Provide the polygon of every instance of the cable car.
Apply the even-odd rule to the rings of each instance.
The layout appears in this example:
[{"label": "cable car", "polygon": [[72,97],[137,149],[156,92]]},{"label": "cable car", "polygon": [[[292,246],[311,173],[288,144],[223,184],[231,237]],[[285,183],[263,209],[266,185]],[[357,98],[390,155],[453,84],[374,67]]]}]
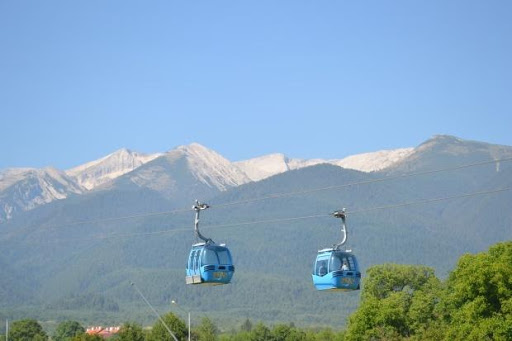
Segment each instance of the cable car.
[{"label": "cable car", "polygon": [[228,248],[223,244],[217,245],[212,239],[204,237],[200,232],[198,227],[199,223],[199,212],[209,207],[207,204],[199,203],[197,200],[193,208],[196,212],[195,221],[195,233],[196,237],[204,241],[193,245],[189,255],[186,270],[186,284],[218,285],[227,284],[231,281],[235,269],[232,260],[231,254]]},{"label": "cable car", "polygon": [[314,265],[312,275],[314,285],[317,290],[347,291],[360,290],[361,275],[356,257],[352,254],[351,250],[342,250],[341,248],[345,243],[347,239],[346,220],[345,209],[333,213],[334,217],[342,219],[342,241],[330,248],[319,250]]}]

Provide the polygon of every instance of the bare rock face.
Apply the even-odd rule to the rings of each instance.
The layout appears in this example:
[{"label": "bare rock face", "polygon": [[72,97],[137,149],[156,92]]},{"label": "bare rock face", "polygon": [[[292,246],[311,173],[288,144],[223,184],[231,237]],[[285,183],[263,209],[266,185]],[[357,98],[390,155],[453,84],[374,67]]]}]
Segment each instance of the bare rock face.
[{"label": "bare rock face", "polygon": [[24,168],[20,169],[8,169],[0,173],[0,222],[10,219],[15,215],[20,212],[29,210],[41,205],[57,200],[66,198],[72,194],[79,194],[84,191],[74,180],[63,172],[53,168],[33,169]]},{"label": "bare rock face", "polygon": [[160,153],[154,154],[143,154],[125,149],[121,149],[100,159],[85,164],[66,171],[67,175],[75,179],[80,186],[88,190],[91,190],[133,170],[163,154]]}]

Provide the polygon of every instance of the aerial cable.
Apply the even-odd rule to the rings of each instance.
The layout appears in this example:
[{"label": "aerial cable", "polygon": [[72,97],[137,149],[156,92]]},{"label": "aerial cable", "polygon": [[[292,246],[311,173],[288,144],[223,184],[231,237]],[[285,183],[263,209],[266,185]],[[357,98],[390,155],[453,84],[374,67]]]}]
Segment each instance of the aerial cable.
[{"label": "aerial cable", "polygon": [[404,207],[413,205],[422,204],[435,203],[433,202],[445,201],[455,199],[464,198],[482,195],[493,194],[507,191],[512,190],[512,187],[507,187],[499,189],[486,191],[476,192],[458,195],[449,196],[437,198],[420,200],[419,201],[415,201],[404,203],[392,205],[387,205],[376,207],[358,210],[350,211],[350,214],[357,214],[364,213],[372,211]]},{"label": "aerial cable", "polygon": [[45,227],[49,228],[58,228],[78,225],[89,224],[94,224],[106,222],[110,222],[129,219],[142,218],[154,216],[165,215],[171,215],[186,212],[190,212],[190,209],[186,209],[182,208],[184,209],[179,209],[167,211],[163,211],[150,213],[145,213],[126,216],[108,218],[104,218],[91,220],[85,220],[72,222],[59,225],[47,226]]},{"label": "aerial cable", "polygon": [[346,184],[329,186],[320,188],[290,192],[270,194],[270,195],[257,198],[237,201],[214,205],[210,205],[211,208],[221,208],[236,205],[256,202],[266,200],[311,193],[335,189],[339,189],[353,186],[370,184],[394,180],[416,176],[433,174],[450,171],[458,170],[478,166],[502,162],[512,161],[512,157],[510,158],[499,159],[451,167],[440,169],[403,174],[356,182]]},{"label": "aerial cable", "polygon": [[[126,216],[107,218],[102,218],[98,219],[77,221],[73,222],[56,225],[43,225],[41,226],[47,229],[57,229],[65,227],[80,225],[89,224],[96,224],[106,222],[110,222],[129,219],[142,218],[163,215],[169,215],[186,212],[190,212],[190,209],[177,209],[175,210],[165,211],[139,214]],[[15,230],[18,232],[24,229],[20,229]],[[29,230],[26,227],[25,230]]]},{"label": "aerial cable", "polygon": [[[413,201],[402,203],[366,208],[355,210],[346,210],[343,214],[350,215],[355,215],[378,210],[384,210],[416,205],[445,201],[463,198],[494,194],[512,190],[512,187],[506,187],[492,190],[475,192],[449,196],[427,199]],[[287,222],[317,218],[322,218],[332,216],[333,212],[328,214],[320,214],[294,217],[271,219],[240,222],[227,224],[209,225],[203,226],[203,229],[212,229],[236,227],[259,224],[269,224]],[[186,232],[191,231],[189,227],[180,228],[174,229],[170,229],[150,232],[116,233],[107,234],[89,238],[92,239],[105,239],[114,237],[119,238],[123,237],[144,236],[163,234],[170,234],[180,232]],[[81,238],[78,240],[87,240],[87,238]],[[61,241],[68,241],[69,239],[64,240],[58,240]]]},{"label": "aerial cable", "polygon": [[165,322],[161,316],[146,298],[135,284],[134,282],[130,282],[131,286],[133,286],[144,301],[151,309],[153,312],[158,318],[162,324],[173,338],[175,341],[179,341],[176,336],[171,330],[170,328]]},{"label": "aerial cable", "polygon": [[[237,205],[244,204],[273,199],[317,192],[328,190],[345,188],[348,187],[389,181],[416,176],[432,174],[463,169],[478,166],[502,162],[512,161],[512,157],[508,158],[498,159],[440,169],[427,171],[417,172],[385,177],[339,185],[336,185],[306,190],[290,192],[277,193],[257,198],[243,200],[213,205],[209,205],[209,208],[222,208]],[[189,212],[190,208],[182,208],[169,211],[165,211],[142,214],[109,218],[105,218],[72,222],[53,226],[44,226],[47,228],[56,228],[86,224],[93,224],[105,222],[109,222],[128,219],[141,218],[162,215],[170,215],[178,213]]]}]

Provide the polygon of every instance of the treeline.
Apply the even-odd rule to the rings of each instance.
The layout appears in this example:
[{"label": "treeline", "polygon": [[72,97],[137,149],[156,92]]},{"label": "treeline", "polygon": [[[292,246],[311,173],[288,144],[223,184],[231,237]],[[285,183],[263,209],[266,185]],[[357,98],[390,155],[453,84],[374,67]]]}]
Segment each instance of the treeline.
[{"label": "treeline", "polygon": [[[495,244],[488,252],[473,255],[467,254],[461,257],[456,267],[445,281],[438,280],[433,269],[425,266],[388,264],[374,266],[368,269],[363,288],[360,307],[350,316],[346,330],[336,331],[329,329],[300,329],[291,324],[277,324],[270,327],[262,323],[253,324],[248,318],[236,331],[220,333],[218,327],[207,317],[191,330],[191,339],[195,341],[315,341],[334,340],[338,341],[397,340],[512,340],[512,241]],[[118,334],[109,340],[157,341],[164,340],[174,340],[169,329],[179,341],[188,340],[188,329],[184,321],[171,312],[161,317],[165,324],[158,320],[149,330],[135,323],[125,323]],[[21,320],[12,323],[9,335],[10,341],[33,340],[49,340],[48,336],[36,320]],[[103,340],[97,336],[86,335],[78,322],[68,321],[60,324],[51,339],[59,341]]]},{"label": "treeline", "polygon": [[[190,341],[240,341],[244,340],[259,341],[267,340],[280,341],[322,341],[327,340],[344,341],[344,333],[326,329],[317,330],[296,328],[293,324],[279,324],[270,328],[262,323],[254,325],[248,319],[241,325],[239,330],[226,333],[220,333],[218,328],[210,319],[205,317],[199,325],[193,327],[190,332]],[[125,323],[117,334],[108,338],[108,340],[117,341],[172,341],[176,339],[180,341],[188,341],[189,333],[188,328],[184,321],[171,312],[161,316],[163,323],[159,320],[150,328],[144,328],[136,323]],[[53,335],[48,335],[37,321],[28,319],[13,322],[9,334],[9,340],[16,341],[45,341],[49,340],[56,341],[100,341],[104,340],[100,335],[88,335],[78,321],[65,321],[59,324]],[[0,340],[4,341],[6,336],[0,336]]]}]

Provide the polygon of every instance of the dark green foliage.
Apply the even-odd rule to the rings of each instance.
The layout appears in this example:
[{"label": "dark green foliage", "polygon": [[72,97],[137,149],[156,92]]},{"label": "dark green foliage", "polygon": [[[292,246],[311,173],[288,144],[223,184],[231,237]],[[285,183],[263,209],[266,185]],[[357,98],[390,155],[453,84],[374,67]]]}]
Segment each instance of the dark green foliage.
[{"label": "dark green foliage", "polygon": [[447,282],[447,288],[443,306],[444,319],[447,339],[485,340],[484,339],[508,340],[512,339],[512,242],[504,242],[490,248],[489,252],[472,255],[467,254],[461,257],[455,270],[451,273]]},{"label": "dark green foliage", "polygon": [[401,292],[405,291],[411,293],[421,288],[433,278],[435,278],[434,271],[432,268],[421,266],[401,265],[393,264],[385,264],[371,267],[367,271],[367,280],[364,281],[364,287],[362,300],[370,298],[383,299],[395,292]]},{"label": "dark green foliage", "polygon": [[271,332],[271,336],[272,340],[277,341],[284,341],[291,337],[292,332],[294,329],[288,325],[283,324],[279,324],[275,326],[274,327]]},{"label": "dark green foliage", "polygon": [[325,335],[325,330],[315,333],[311,331],[304,331],[294,327],[293,324],[289,325],[279,324],[275,325],[271,331],[270,338],[269,340],[276,341],[305,341],[309,339],[318,340],[334,340],[334,333],[330,332],[329,335]]},{"label": "dark green foliage", "polygon": [[70,310],[79,308],[84,309],[89,309],[99,311],[104,311],[115,312],[119,311],[119,306],[113,299],[107,298],[102,295],[90,293],[91,294],[79,295],[74,295],[70,297],[59,300],[50,306],[54,309],[61,309]]},{"label": "dark green foliage", "polygon": [[370,268],[364,282],[364,286],[360,308],[351,316],[346,336],[346,340],[393,339],[415,337],[434,317],[434,309],[439,300],[441,286],[439,280],[435,277],[433,269],[423,266],[400,265],[394,264],[385,264]]},{"label": "dark green foliage", "polygon": [[75,321],[62,321],[57,327],[53,336],[53,340],[58,341],[68,341],[72,339],[72,338],[85,332],[84,328],[79,322]]},{"label": "dark green foliage", "polygon": [[331,340],[334,341],[338,340],[342,340],[342,334],[338,334],[334,332],[334,331],[328,328],[320,331],[315,335],[315,340],[318,341],[327,341]]},{"label": "dark green foliage", "polygon": [[[188,334],[188,330],[186,324],[178,317],[172,313],[168,313],[164,315],[163,314],[162,318],[166,325],[171,331],[177,339],[181,341],[187,340]],[[169,333],[169,332],[159,319],[154,325],[148,337],[148,341],[174,341],[174,339]]]},{"label": "dark green foliage", "polygon": [[73,338],[72,337],[72,341],[104,341],[104,340],[101,336],[97,335],[91,335],[84,333],[79,335],[78,335]]},{"label": "dark green foliage", "polygon": [[242,324],[240,329],[242,330],[240,331],[250,332],[252,329],[252,324],[248,318],[246,318],[246,319],[243,324]]},{"label": "dark green foliage", "polygon": [[197,334],[198,341],[214,341],[218,339],[218,337],[219,331],[217,327],[209,318],[206,317],[202,319],[201,324],[194,329],[196,336]]},{"label": "dark green foliage", "polygon": [[452,271],[444,286],[439,282],[431,269],[421,266],[385,265],[370,268],[366,279],[360,307],[351,317],[345,340],[400,339],[425,340],[512,340],[512,241],[494,245],[488,252],[474,255],[465,255],[461,257],[456,268]]},{"label": "dark green foliage", "polygon": [[31,294],[32,290],[28,280],[30,278],[30,274],[18,270],[7,262],[4,262],[0,254],[0,267],[1,271],[0,282],[0,307],[13,306],[11,305],[21,301],[30,302],[33,298]]},{"label": "dark green foliage", "polygon": [[249,337],[250,333],[245,331],[241,331],[237,333],[227,334],[220,335],[219,340],[222,341],[245,341],[249,340]]},{"label": "dark green foliage", "polygon": [[21,320],[15,321],[10,325],[9,332],[9,340],[16,341],[34,341],[47,340],[47,336],[42,327],[37,321],[30,319]]},{"label": "dark green foliage", "polygon": [[265,341],[270,340],[271,336],[271,334],[270,329],[260,322],[254,326],[249,334],[249,340],[252,341]]},{"label": "dark green foliage", "polygon": [[145,340],[145,336],[141,326],[135,323],[124,323],[121,328],[117,336],[116,340],[125,341],[143,341]]}]

